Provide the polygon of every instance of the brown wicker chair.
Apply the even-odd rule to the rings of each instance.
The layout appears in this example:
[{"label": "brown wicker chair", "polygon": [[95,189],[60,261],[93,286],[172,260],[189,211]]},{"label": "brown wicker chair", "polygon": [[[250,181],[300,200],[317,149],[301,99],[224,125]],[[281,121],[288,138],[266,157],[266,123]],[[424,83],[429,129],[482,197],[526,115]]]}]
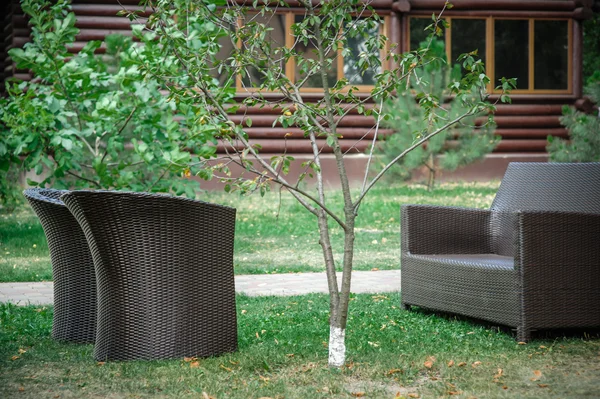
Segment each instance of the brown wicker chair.
[{"label": "brown wicker chair", "polygon": [[96,281],[93,260],[84,234],[77,221],[59,198],[63,194],[68,192],[63,190],[32,188],[24,191],[24,195],[39,218],[45,233],[48,242],[54,283],[54,311],[52,333],[53,339],[79,343],[91,343],[95,342],[96,326]]},{"label": "brown wicker chair", "polygon": [[490,210],[418,205],[402,206],[401,294],[403,307],[408,309],[411,305],[478,318],[516,328],[518,341],[529,341],[533,330],[559,328],[600,328],[600,163],[577,164],[527,163],[510,163]]},{"label": "brown wicker chair", "polygon": [[237,350],[237,332],[233,260],[235,209],[188,199],[154,194],[96,191],[74,191],[60,197],[80,224],[87,238],[95,264],[98,286],[98,311],[97,334],[94,356],[97,360],[165,359],[189,356],[210,356]]}]

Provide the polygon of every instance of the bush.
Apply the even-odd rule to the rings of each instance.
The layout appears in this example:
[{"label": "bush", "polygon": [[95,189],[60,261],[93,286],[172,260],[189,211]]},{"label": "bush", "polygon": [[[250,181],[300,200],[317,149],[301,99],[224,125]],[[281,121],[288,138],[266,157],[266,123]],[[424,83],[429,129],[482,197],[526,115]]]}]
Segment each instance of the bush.
[{"label": "bush", "polygon": [[50,186],[57,188],[96,188],[183,193],[193,197],[198,183],[187,178],[201,166],[203,160],[214,156],[215,146],[208,145],[211,127],[185,123],[202,112],[191,106],[180,106],[163,95],[158,80],[139,72],[138,47],[129,37],[110,35],[105,40],[106,53],[101,56],[95,54],[102,42],[90,41],[76,56],[67,52],[79,31],[75,26],[75,18],[66,1],[51,2],[24,0],[21,7],[30,17],[33,40],[22,49],[12,49],[9,53],[19,69],[30,69],[35,77],[33,81],[7,83],[8,97],[0,100],[0,118],[7,131],[0,142],[0,163],[2,172],[9,182],[0,186],[2,201],[8,204],[14,195],[15,176],[24,171],[34,170],[40,178],[28,181],[29,185]]},{"label": "bush", "polygon": [[[569,139],[565,140],[548,135],[548,143],[547,150],[550,156],[550,161],[555,162],[596,162],[600,161],[600,119],[598,115],[588,114],[578,111],[574,107],[565,106],[563,109],[563,115],[560,119],[561,124],[567,128],[569,132]],[[600,82],[596,82],[585,89],[586,93],[595,103],[600,104]]]}]

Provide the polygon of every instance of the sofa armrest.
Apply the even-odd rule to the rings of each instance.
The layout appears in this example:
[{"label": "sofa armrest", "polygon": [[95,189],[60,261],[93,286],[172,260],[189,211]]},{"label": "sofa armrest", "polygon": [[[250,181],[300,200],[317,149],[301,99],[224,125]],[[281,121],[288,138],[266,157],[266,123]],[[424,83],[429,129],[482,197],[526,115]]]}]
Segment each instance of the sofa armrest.
[{"label": "sofa armrest", "polygon": [[522,276],[533,279],[540,278],[547,274],[560,275],[559,279],[569,279],[575,274],[582,272],[591,272],[595,274],[596,284],[600,285],[600,215],[569,212],[527,211],[520,211],[516,213],[517,223],[517,232],[515,254],[515,266],[522,268]]},{"label": "sofa armrest", "polygon": [[423,205],[402,205],[401,210],[401,225],[402,253],[425,254],[454,254],[491,253],[490,217],[492,212],[482,209]]}]

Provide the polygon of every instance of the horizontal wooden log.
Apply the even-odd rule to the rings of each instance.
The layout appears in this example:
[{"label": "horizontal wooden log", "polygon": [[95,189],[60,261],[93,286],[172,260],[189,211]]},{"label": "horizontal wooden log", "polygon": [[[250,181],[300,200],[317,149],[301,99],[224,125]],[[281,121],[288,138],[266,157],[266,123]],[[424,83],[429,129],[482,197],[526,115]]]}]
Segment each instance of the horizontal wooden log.
[{"label": "horizontal wooden log", "polygon": [[[295,108],[293,104],[285,102],[287,103],[279,103],[277,107],[273,106],[266,106],[262,107],[256,106],[248,107],[243,104],[229,105],[226,106],[226,110],[234,106],[238,107],[235,114],[254,115],[281,115],[285,109],[289,109],[291,112],[295,112]],[[369,104],[364,104],[364,108],[367,110],[373,109],[376,105],[372,103],[367,103]],[[358,110],[355,108],[349,112],[352,115],[358,115]],[[345,109],[348,107],[341,106]]]},{"label": "horizontal wooden log", "polygon": [[[557,0],[554,1],[540,0],[452,0],[453,10],[526,10],[533,11],[537,10],[554,11],[571,11],[578,7],[575,1]],[[410,0],[411,9],[441,10],[444,6],[446,2],[445,0]]]},{"label": "horizontal wooden log", "polygon": [[552,136],[564,138],[568,137],[568,133],[567,129],[563,128],[550,128],[546,129],[496,129],[495,134],[500,136],[504,139],[527,139],[531,138],[540,139],[545,138],[550,135]]},{"label": "horizontal wooden log", "polygon": [[[109,4],[113,5],[118,1],[114,0],[73,0],[71,4],[86,4],[90,5],[103,4]],[[139,0],[120,0],[117,2],[124,5],[128,5],[135,6],[139,4]]]},{"label": "horizontal wooden log", "polygon": [[[260,153],[270,153],[279,154],[283,153],[312,154],[312,147],[309,140],[288,140],[282,143],[282,140],[258,139],[249,141],[253,145],[261,145]],[[352,153],[362,153],[367,149],[370,143],[364,141],[358,142],[354,140],[340,140],[340,146],[343,152]],[[322,153],[332,153],[333,149],[326,144],[325,140],[317,140],[317,145]],[[217,153],[224,153],[226,148],[231,150],[231,145],[220,142],[217,146]],[[243,150],[243,146],[234,143],[233,146],[239,151]]]},{"label": "horizontal wooden log", "polygon": [[[258,128],[254,127],[250,128],[245,127],[244,130],[251,139],[266,139],[293,140],[304,139],[304,134],[300,128],[291,128],[287,129],[281,128]],[[340,128],[336,131],[341,135],[343,139],[364,140],[372,140],[374,136],[374,129],[348,128]],[[394,130],[388,129],[379,129],[378,134],[380,138],[388,136],[392,134]]]},{"label": "horizontal wooden log", "polygon": [[546,152],[547,140],[545,139],[539,139],[517,140],[506,139],[501,141],[493,152],[497,153],[508,152]]},{"label": "horizontal wooden log", "polygon": [[[365,3],[368,3],[372,8],[377,9],[390,9],[394,0],[365,0]],[[296,0],[287,0],[286,3],[289,7],[300,7],[304,8],[301,2]],[[240,5],[244,5],[250,7],[252,6],[253,2],[252,0],[234,0],[234,2]],[[311,0],[312,5],[318,7],[322,0]],[[272,0],[271,5],[275,5],[278,3]],[[264,1],[260,0],[259,4],[264,4]],[[228,0],[228,3],[232,1]]]},{"label": "horizontal wooden log", "polygon": [[117,16],[117,13],[122,10],[133,11],[137,11],[140,16],[147,17],[153,13],[149,7],[145,11],[141,6],[135,5],[121,5],[115,1],[113,4],[71,4],[72,11],[79,16]]},{"label": "horizontal wooden log", "polygon": [[132,36],[132,33],[130,29],[123,30],[117,29],[81,29],[79,33],[76,37],[76,41],[86,42],[95,40],[99,40],[103,41],[108,35],[113,34],[120,34],[126,36]]},{"label": "horizontal wooden log", "polygon": [[147,20],[146,18],[142,18],[137,21],[130,21],[128,18],[120,16],[111,17],[97,16],[81,16],[77,15],[75,26],[81,29],[109,29],[130,30],[132,24],[145,24]]},{"label": "horizontal wooden log", "polygon": [[[518,115],[516,116],[495,116],[494,119],[498,128],[531,128],[554,127],[560,127],[559,116],[526,116]],[[481,123],[488,120],[487,118],[478,118],[476,122]]]},{"label": "horizontal wooden log", "polygon": [[562,115],[562,105],[546,104],[519,104],[515,105],[509,104],[500,104],[496,106],[497,110],[496,109],[495,115],[499,116],[512,115]]},{"label": "horizontal wooden log", "polygon": [[[75,54],[82,50],[87,43],[88,42],[81,41],[77,41],[72,44],[72,45],[68,46],[68,49],[69,53]],[[102,43],[100,47],[94,52],[97,54],[102,54],[106,52],[106,44]]]},{"label": "horizontal wooden log", "polygon": [[[492,11],[488,10],[456,10],[452,9],[444,12],[444,16],[457,18],[462,17],[486,17],[492,15],[497,18],[545,18],[586,19],[587,17],[581,10],[577,9],[570,11],[539,11],[501,10],[496,10]],[[436,10],[413,10],[410,15],[419,16],[431,16],[432,12],[436,12]]]},{"label": "horizontal wooden log", "polygon": [[[278,117],[274,115],[256,115],[258,116],[231,115],[230,120],[237,124],[246,125],[246,120],[251,118],[253,127],[273,127],[273,124]],[[359,115],[349,115],[339,122],[339,127],[373,127],[375,122],[373,117],[366,117]],[[281,126],[278,122],[276,126]],[[325,120],[321,122],[325,124]]]}]

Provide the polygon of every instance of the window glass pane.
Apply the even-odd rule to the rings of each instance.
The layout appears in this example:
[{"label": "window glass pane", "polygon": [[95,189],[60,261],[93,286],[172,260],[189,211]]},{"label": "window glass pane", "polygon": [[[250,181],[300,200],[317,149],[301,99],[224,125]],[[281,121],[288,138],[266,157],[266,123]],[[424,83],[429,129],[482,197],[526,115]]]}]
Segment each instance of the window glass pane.
[{"label": "window glass pane", "polygon": [[216,62],[211,68],[211,75],[218,80],[220,87],[225,83],[226,79],[230,78],[234,81],[230,83],[234,85],[235,81],[234,77],[230,77],[228,72],[221,68],[221,72],[219,72],[219,67],[222,62],[231,56],[234,47],[231,39],[228,35],[219,37],[218,42],[220,47],[219,50],[215,55]]},{"label": "window glass pane", "polygon": [[451,21],[451,63],[456,63],[458,56],[464,53],[469,53],[475,50],[478,50],[478,56],[485,64],[486,60],[486,21],[482,19],[453,19]]},{"label": "window glass pane", "polygon": [[497,85],[500,78],[517,78],[517,89],[528,89],[529,81],[528,67],[529,63],[528,55],[529,47],[529,20],[495,20],[494,28],[495,50],[495,80],[494,84]]},{"label": "window glass pane", "polygon": [[568,21],[535,20],[534,23],[534,83],[535,89],[557,90],[564,89],[568,89]]},{"label": "window glass pane", "polygon": [[[420,43],[426,40],[428,35],[432,32],[429,30],[425,30],[429,25],[433,24],[433,20],[430,18],[410,18],[410,50],[413,51],[419,48]],[[440,22],[439,26],[443,32],[441,36],[435,36],[440,40],[445,40],[445,29]]]},{"label": "window glass pane", "polygon": [[[310,60],[318,60],[318,55],[314,41],[309,39],[305,45],[303,42],[298,41],[294,48],[303,58]],[[330,66],[327,70],[327,75],[328,85],[331,87],[335,85],[337,81],[337,52],[331,50],[325,55],[331,62]],[[296,83],[302,82],[307,75],[307,72],[311,69],[309,63],[301,65],[296,58],[295,69],[295,79]],[[313,87],[318,88],[323,87],[320,71],[310,75],[306,81],[302,85],[302,87]],[[303,21],[304,17],[300,15],[295,15],[295,23],[300,23]]]},{"label": "window glass pane", "polygon": [[[365,54],[375,55],[380,59],[378,49],[368,48],[366,43],[368,38],[379,37],[381,24],[377,23],[371,28],[365,28],[366,35],[358,35],[354,37],[347,37],[347,46],[351,53],[343,58],[343,67],[344,77],[348,79],[349,83],[355,85],[375,85],[375,75],[381,74],[381,65],[372,65],[364,69],[359,67],[360,54],[366,55]],[[347,29],[357,30],[356,23],[364,23],[364,21],[354,21],[350,24],[348,24]]]},{"label": "window glass pane", "polygon": [[264,25],[269,29],[266,33],[266,39],[262,46],[265,46],[266,51],[259,48],[255,48],[251,49],[252,55],[259,68],[252,67],[248,67],[242,77],[243,86],[258,86],[264,82],[264,71],[270,70],[277,73],[285,74],[285,66],[283,60],[272,60],[267,56],[269,52],[276,48],[285,46],[285,36],[286,32],[285,19],[285,15],[279,14],[266,14],[264,15],[257,14],[248,16],[245,22],[246,26],[251,29],[252,24],[260,24]]}]

